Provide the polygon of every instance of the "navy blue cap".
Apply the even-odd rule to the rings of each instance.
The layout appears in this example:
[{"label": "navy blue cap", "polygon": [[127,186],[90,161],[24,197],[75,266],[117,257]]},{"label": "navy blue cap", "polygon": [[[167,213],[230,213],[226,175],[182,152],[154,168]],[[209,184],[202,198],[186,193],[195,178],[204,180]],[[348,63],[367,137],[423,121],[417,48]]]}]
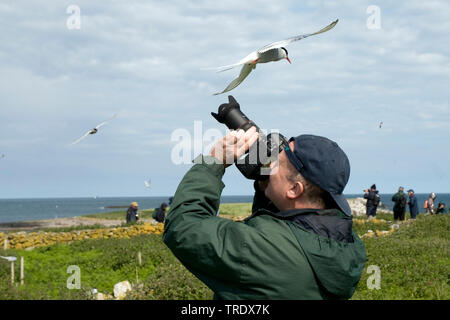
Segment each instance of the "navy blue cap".
[{"label": "navy blue cap", "polygon": [[351,217],[351,209],[343,193],[343,191],[348,181],[350,174],[350,163],[344,151],[334,142],[324,137],[311,135],[301,135],[296,137],[292,137],[289,141],[294,141],[294,152],[288,146],[285,149],[286,154],[291,163],[300,173],[304,178],[320,187],[320,188],[329,193],[341,211]]}]

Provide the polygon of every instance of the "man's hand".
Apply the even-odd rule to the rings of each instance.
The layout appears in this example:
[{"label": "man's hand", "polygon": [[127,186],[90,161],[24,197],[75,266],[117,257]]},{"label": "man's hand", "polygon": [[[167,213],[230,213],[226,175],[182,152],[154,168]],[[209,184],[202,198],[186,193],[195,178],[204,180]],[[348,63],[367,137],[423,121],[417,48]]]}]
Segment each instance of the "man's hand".
[{"label": "man's hand", "polygon": [[225,167],[232,165],[235,161],[248,151],[249,148],[257,141],[259,134],[254,126],[245,132],[242,130],[232,131],[220,140],[215,143],[210,152],[210,155],[216,158],[220,162],[218,163],[223,163]]}]

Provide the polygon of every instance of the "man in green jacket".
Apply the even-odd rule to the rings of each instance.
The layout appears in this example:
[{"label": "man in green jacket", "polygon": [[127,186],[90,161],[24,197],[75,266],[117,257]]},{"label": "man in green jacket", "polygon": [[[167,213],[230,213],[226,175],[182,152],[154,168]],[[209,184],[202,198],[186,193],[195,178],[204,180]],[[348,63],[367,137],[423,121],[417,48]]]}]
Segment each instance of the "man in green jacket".
[{"label": "man in green jacket", "polygon": [[303,135],[290,139],[289,145],[278,155],[278,160],[270,165],[272,171],[267,182],[254,182],[255,192],[251,216],[241,223],[217,216],[223,184],[222,179],[226,168],[243,155],[259,136],[254,126],[247,131],[233,131],[215,144],[209,156],[200,155],[195,161],[195,165],[187,172],[177,189],[171,208],[166,219],[163,240],[181,262],[213,291],[215,299],[349,299],[355,291],[366,261],[366,253],[364,245],[352,228],[351,210],[342,192],[349,178],[350,168],[348,158],[336,143],[322,137]]},{"label": "man in green jacket", "polygon": [[391,199],[394,203],[393,210],[394,216],[394,220],[398,220],[403,221],[405,220],[405,216],[407,200],[406,194],[404,193],[404,189],[403,187],[399,187],[398,192],[392,196],[392,199]]}]

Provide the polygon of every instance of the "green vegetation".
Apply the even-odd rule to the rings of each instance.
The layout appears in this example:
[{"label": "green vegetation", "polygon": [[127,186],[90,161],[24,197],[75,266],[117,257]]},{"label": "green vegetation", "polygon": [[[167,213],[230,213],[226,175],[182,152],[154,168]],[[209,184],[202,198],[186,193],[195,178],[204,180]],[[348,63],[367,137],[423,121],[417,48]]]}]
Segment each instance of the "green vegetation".
[{"label": "green vegetation", "polygon": [[[450,215],[430,216],[419,215],[418,219],[409,225],[403,223],[398,230],[388,237],[363,239],[367,249],[368,260],[358,287],[353,299],[367,299],[372,300],[383,299],[387,300],[400,299],[438,299],[446,300],[450,299],[450,288],[449,284],[450,274]],[[381,289],[368,290],[367,281],[372,274],[367,274],[367,267],[371,265],[377,265],[381,271]]]},{"label": "green vegetation", "polygon": [[221,204],[219,210],[219,215],[223,217],[228,217],[230,218],[239,216],[241,217],[245,217],[251,215],[251,209],[252,205],[247,203],[238,203],[230,204],[224,203],[226,204]]},{"label": "green vegetation", "polygon": [[[25,260],[25,284],[21,286],[10,286],[10,264],[4,260],[0,261],[0,300],[9,299],[89,299],[91,289],[96,288],[100,292],[112,295],[114,284],[127,280],[136,287],[131,296],[136,299],[212,299],[212,292],[181,265],[161,240],[161,236],[152,234],[126,239],[106,239],[77,241],[70,244],[61,244],[35,249],[31,251],[19,250],[8,250],[7,255],[23,256]],[[67,279],[72,275],[66,272],[69,265],[77,265],[81,272],[81,289],[67,289]],[[138,267],[137,254],[140,250],[142,258],[142,265]],[[19,261],[16,261],[16,284],[19,277]],[[140,286],[136,286],[136,267],[138,272]]]},{"label": "green vegetation", "polygon": [[[180,263],[163,243],[160,235],[151,234],[125,239],[106,239],[77,241],[70,244],[61,244],[29,250],[0,250],[0,255],[12,255],[25,258],[25,283],[22,287],[9,285],[10,264],[4,260],[0,260],[0,299],[91,299],[89,292],[94,288],[103,293],[112,294],[114,284],[128,279],[133,286],[133,291],[127,298],[134,299],[212,299],[212,292]],[[432,216],[419,215],[418,220],[401,223],[399,229],[390,235],[383,237],[363,238],[367,251],[368,260],[358,287],[352,299],[441,299],[446,300],[450,299],[449,275],[450,255],[450,214],[446,215]],[[370,230],[389,230],[393,222],[393,214],[383,214],[376,217],[387,221],[370,222],[354,224],[354,229],[360,236]],[[222,204],[219,214],[227,217],[250,215],[251,204]],[[80,266],[82,288],[78,290],[70,290],[65,287],[69,275],[66,269],[71,265]],[[368,289],[367,283],[372,275],[367,273],[367,268],[371,265],[377,265],[381,271],[381,289]],[[142,254],[142,265],[138,266],[136,255],[139,250]],[[19,261],[16,261],[16,284],[19,277]],[[138,270],[139,283],[136,280],[136,266]]]}]

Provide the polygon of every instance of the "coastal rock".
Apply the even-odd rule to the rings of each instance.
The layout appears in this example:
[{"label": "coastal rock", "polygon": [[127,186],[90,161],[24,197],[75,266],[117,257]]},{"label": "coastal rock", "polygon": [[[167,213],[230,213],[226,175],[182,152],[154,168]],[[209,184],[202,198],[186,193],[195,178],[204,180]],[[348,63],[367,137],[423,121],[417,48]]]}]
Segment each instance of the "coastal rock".
[{"label": "coastal rock", "polygon": [[39,247],[51,245],[57,243],[70,243],[77,240],[97,239],[106,238],[128,238],[141,235],[142,234],[161,234],[164,230],[164,223],[159,223],[156,225],[146,222],[142,223],[144,224],[134,225],[127,227],[107,228],[83,230],[78,230],[70,232],[19,232],[7,234],[2,233],[0,238],[2,245],[6,238],[7,239],[9,248],[18,249],[25,249],[29,247]]},{"label": "coastal rock", "polygon": [[100,292],[95,294],[95,299],[98,300],[111,300],[114,298],[110,295],[106,294]]},{"label": "coastal rock", "polygon": [[114,296],[116,299],[117,300],[123,300],[125,297],[127,293],[127,292],[132,290],[131,285],[129,282],[130,281],[123,281],[114,285]]},{"label": "coastal rock", "polygon": [[[355,216],[365,216],[366,214],[366,204],[367,200],[361,197],[359,198],[346,199],[349,204],[352,211],[352,215]],[[377,209],[377,212],[390,213],[391,213],[387,207],[381,201]]]}]

